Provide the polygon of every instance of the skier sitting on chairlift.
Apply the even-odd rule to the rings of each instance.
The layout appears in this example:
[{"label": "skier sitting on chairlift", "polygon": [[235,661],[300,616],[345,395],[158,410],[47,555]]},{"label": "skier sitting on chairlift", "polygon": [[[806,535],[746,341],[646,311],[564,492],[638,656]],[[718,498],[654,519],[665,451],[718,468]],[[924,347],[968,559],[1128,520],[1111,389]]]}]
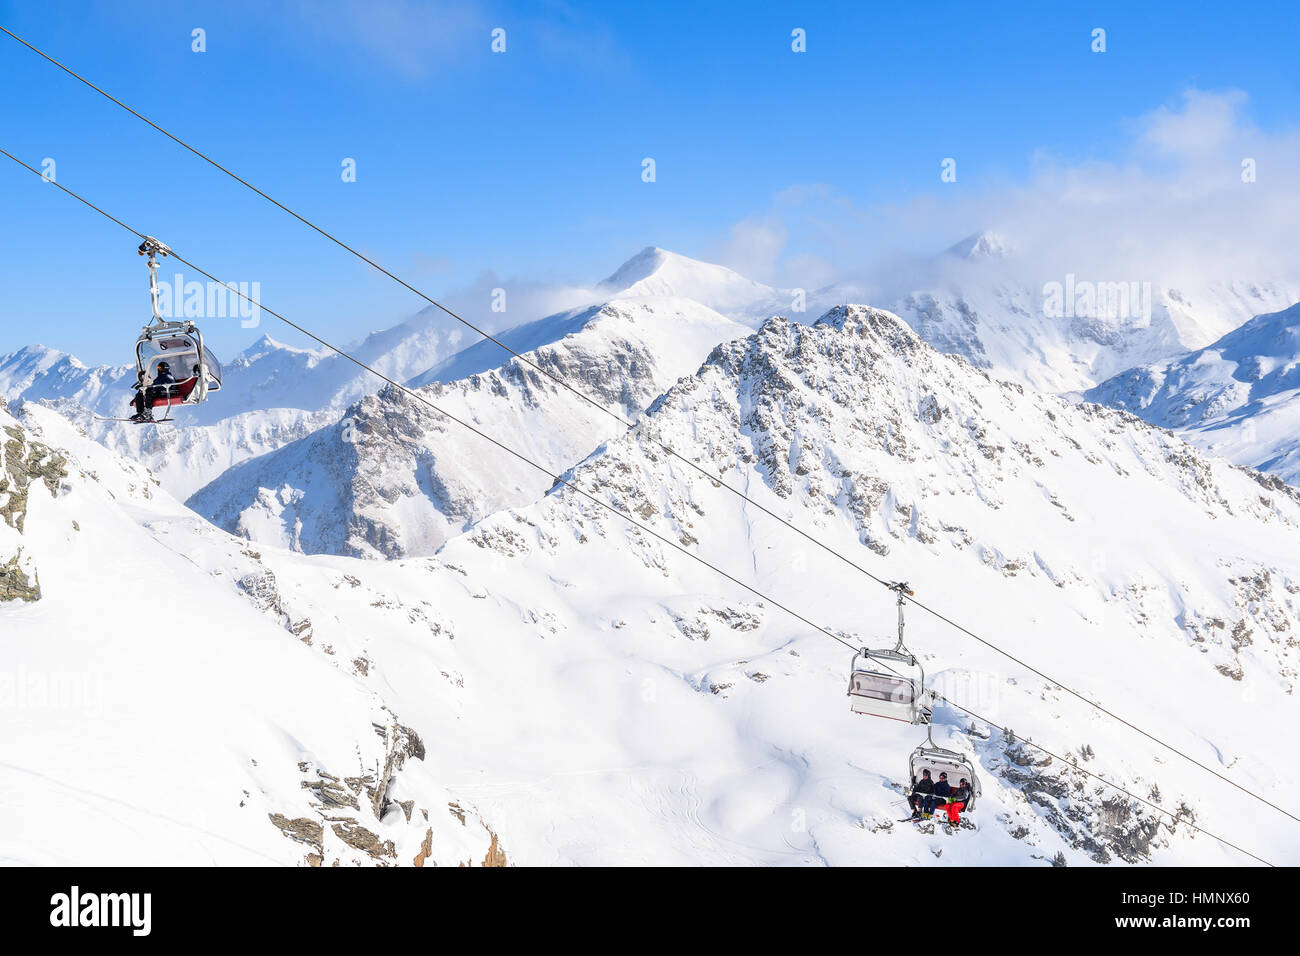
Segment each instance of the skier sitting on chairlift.
[{"label": "skier sitting on chairlift", "polygon": [[963,777],[956,788],[952,790],[945,807],[949,823],[953,826],[958,825],[960,812],[965,806],[970,797],[971,789],[968,780]]},{"label": "skier sitting on chairlift", "polygon": [[171,372],[169,362],[159,361],[156,366],[156,372],[153,382],[147,387],[143,385],[144,378],[142,372],[138,377],[136,385],[136,394],[132,400],[135,410],[135,414],[130,421],[139,423],[152,421],[152,404],[155,400],[169,398],[172,390],[177,383]]},{"label": "skier sitting on chairlift", "polygon": [[915,819],[923,815],[923,804],[932,796],[934,789],[934,784],[931,778],[931,773],[929,769],[923,769],[921,781],[913,780],[912,792],[908,797],[908,803]]},{"label": "skier sitting on chairlift", "polygon": [[940,772],[939,780],[934,786],[932,795],[925,800],[924,817],[932,817],[936,808],[946,804],[953,789],[948,782],[946,772]]}]

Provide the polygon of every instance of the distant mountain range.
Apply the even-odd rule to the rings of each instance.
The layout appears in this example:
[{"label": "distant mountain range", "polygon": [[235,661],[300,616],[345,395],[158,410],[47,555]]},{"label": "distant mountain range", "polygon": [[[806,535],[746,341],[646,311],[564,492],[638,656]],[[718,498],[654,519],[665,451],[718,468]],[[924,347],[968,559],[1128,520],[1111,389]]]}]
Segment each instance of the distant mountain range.
[{"label": "distant mountain range", "polygon": [[[462,469],[443,459],[429,472],[428,423],[394,438],[405,450],[385,450],[410,466],[400,487],[365,477],[366,465],[332,453],[345,421],[366,421],[399,400],[364,370],[326,349],[294,347],[266,336],[227,361],[224,390],[201,408],[180,410],[177,425],[160,430],[92,421],[89,414],[121,415],[134,377],[130,366],[86,367],[73,356],[34,344],[0,358],[0,396],[45,403],[78,421],[96,440],[148,466],[172,493],[195,504],[229,528],[306,548],[391,554],[427,551],[483,514],[540,493],[535,481],[501,466],[502,481],[483,482],[469,452]],[[1072,276],[1030,283],[1014,241],[988,231],[968,237],[926,263],[915,288],[880,304],[906,321],[927,343],[991,373],[1046,392],[1082,394],[1181,430],[1195,443],[1296,480],[1296,455],[1286,374],[1274,374],[1237,403],[1255,339],[1242,324],[1260,313],[1285,316],[1298,291],[1283,282],[1206,282],[1195,292],[1153,287],[1115,311],[1102,308],[1106,284]],[[525,322],[496,336],[512,350],[548,358],[578,377],[571,383],[631,418],[677,377],[692,372],[716,345],[778,314],[803,323],[852,295],[852,289],[784,290],[756,282],[729,269],[648,246],[595,287],[600,302]],[[391,329],[372,333],[349,348],[361,360],[413,388],[434,389],[449,406],[494,420],[556,466],[566,466],[615,434],[573,394],[531,394],[555,384],[528,380],[536,373],[511,367],[508,354],[492,341],[465,341],[468,333],[431,306]],[[1219,337],[1243,365],[1215,393],[1216,415],[1181,416],[1174,411],[1211,387],[1196,374]],[[408,502],[420,515],[407,514],[402,536],[380,531],[396,514],[361,517],[378,499]],[[349,502],[352,525],[325,520],[325,509]],[[1053,282],[1059,285],[1060,315],[1049,306]]]},{"label": "distant mountain range", "polygon": [[1283,311],[1257,316],[1207,347],[1190,352],[1173,361],[1130,369],[1086,392],[1087,399],[1124,409],[1154,424],[1173,429],[1193,443],[1237,462],[1276,474],[1292,484],[1300,485],[1300,304]]}]

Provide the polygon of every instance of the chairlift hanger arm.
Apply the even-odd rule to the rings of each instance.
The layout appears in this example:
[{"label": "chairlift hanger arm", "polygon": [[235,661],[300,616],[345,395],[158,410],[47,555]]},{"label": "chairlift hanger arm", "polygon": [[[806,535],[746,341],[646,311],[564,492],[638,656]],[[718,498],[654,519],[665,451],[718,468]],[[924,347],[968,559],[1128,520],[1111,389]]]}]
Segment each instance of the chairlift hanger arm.
[{"label": "chairlift hanger arm", "polygon": [[153,325],[161,325],[163,321],[159,305],[159,292],[157,282],[158,256],[165,257],[171,253],[171,249],[157,239],[146,235],[137,250],[138,255],[148,255],[147,265],[149,270],[150,291],[153,317]]},{"label": "chairlift hanger arm", "polygon": [[904,596],[914,596],[914,591],[904,582],[897,582],[887,586],[897,595],[898,620],[897,624],[898,636],[895,651],[904,651]]}]

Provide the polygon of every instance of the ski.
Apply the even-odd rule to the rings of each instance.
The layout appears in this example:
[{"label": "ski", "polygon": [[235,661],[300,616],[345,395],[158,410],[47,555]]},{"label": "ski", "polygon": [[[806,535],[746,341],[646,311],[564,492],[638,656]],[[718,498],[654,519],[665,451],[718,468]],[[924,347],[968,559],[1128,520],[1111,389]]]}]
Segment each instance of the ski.
[{"label": "ski", "polygon": [[902,818],[897,822],[907,822],[915,824],[932,823],[943,826],[947,832],[955,832],[960,829],[966,828],[963,821],[955,825],[951,824],[946,817],[941,818],[937,816],[929,818],[917,817]]},{"label": "ski", "polygon": [[173,423],[175,419],[148,420],[137,421],[131,418],[104,417],[96,415],[92,417],[97,421],[106,422],[118,422],[147,425],[149,424],[156,425]]}]

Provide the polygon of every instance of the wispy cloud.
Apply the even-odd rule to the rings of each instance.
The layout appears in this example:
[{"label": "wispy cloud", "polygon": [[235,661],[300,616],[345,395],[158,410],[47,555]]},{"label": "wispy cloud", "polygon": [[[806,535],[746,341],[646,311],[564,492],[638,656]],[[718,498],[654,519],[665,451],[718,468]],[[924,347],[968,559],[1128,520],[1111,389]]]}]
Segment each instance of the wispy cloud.
[{"label": "wispy cloud", "polygon": [[598,18],[556,0],[541,4],[526,13],[494,11],[473,0],[300,0],[284,10],[296,23],[334,56],[363,60],[365,68],[388,71],[416,83],[479,60],[480,66],[489,50],[494,28],[504,29],[508,51],[524,57],[534,57],[572,69],[579,68],[606,72],[625,69],[626,52],[622,50],[613,31]]},{"label": "wispy cloud", "polygon": [[443,70],[450,63],[458,61],[472,51],[474,45],[487,49],[490,28],[485,13],[476,3],[435,0],[305,0],[292,8],[308,31],[341,54],[364,57],[369,66],[394,71],[408,80],[422,80]]},{"label": "wispy cloud", "polygon": [[702,258],[725,265],[748,277],[758,278],[775,274],[778,270],[778,263],[785,251],[789,240],[789,232],[782,216],[772,213],[746,219],[733,225],[726,237],[705,251]]}]

